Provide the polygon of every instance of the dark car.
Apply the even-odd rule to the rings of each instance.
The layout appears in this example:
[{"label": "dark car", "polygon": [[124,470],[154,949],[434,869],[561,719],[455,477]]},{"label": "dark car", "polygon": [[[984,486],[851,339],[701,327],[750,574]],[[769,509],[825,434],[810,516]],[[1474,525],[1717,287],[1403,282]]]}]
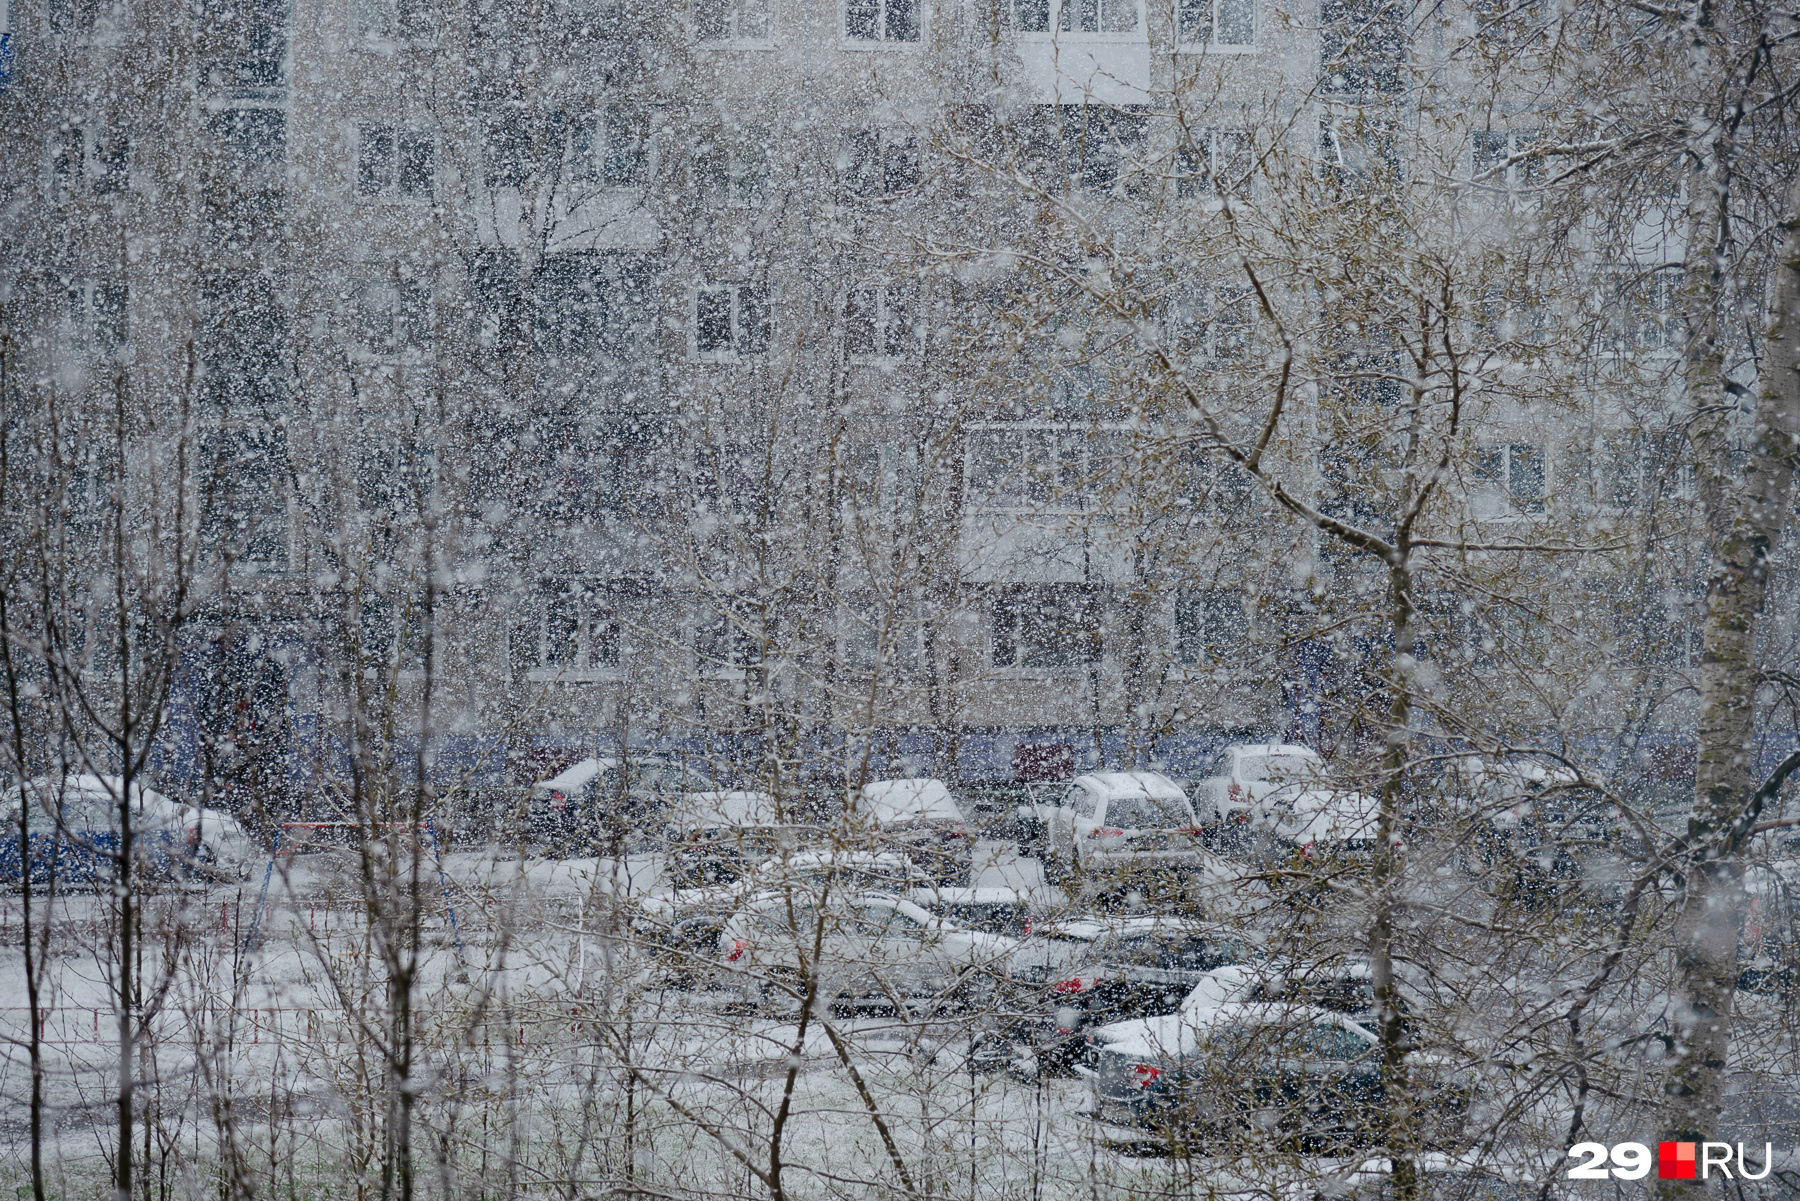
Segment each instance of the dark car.
[{"label": "dark car", "polygon": [[608,756],[584,759],[552,777],[532,784],[528,799],[528,820],[533,840],[556,854],[586,855],[608,850],[622,841],[631,850],[645,841],[644,834],[680,796],[705,792],[712,787],[707,781],[677,764],[649,757],[623,761]]},{"label": "dark car", "polygon": [[1027,1047],[1041,1070],[1068,1071],[1080,1059],[1084,1048],[1084,1031],[1090,1027],[1126,1019],[1174,1012],[1200,979],[1215,968],[1260,958],[1260,952],[1242,934],[1182,917],[1138,916],[1046,923],[1016,953],[1012,975],[1016,1011],[1010,1033],[1013,1042]]},{"label": "dark car", "polygon": [[[1340,1014],[1310,1006],[1272,1003],[1232,1003],[1208,1011],[1203,1021],[1182,1023],[1169,1043],[1150,1038],[1109,1043],[1098,1049],[1096,1071],[1098,1116],[1103,1123],[1134,1128],[1175,1145],[1195,1146],[1241,1138],[1268,1139],[1314,1152],[1379,1142],[1384,1095],[1376,1035]],[[1431,1080],[1428,1065],[1424,1070],[1430,1140],[1458,1126],[1468,1100],[1464,1088]]]}]

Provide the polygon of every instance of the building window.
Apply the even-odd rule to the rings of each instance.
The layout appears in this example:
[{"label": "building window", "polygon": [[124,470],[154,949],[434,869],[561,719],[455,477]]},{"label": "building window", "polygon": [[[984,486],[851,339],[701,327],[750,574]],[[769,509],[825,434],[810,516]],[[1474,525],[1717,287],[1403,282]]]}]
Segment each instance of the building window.
[{"label": "building window", "polygon": [[129,184],[130,141],[122,136],[109,138],[91,128],[70,127],[56,131],[48,138],[49,192],[52,201],[62,203],[81,195],[105,196],[123,191]]},{"label": "building window", "polygon": [[1248,288],[1213,285],[1193,288],[1178,296],[1171,305],[1170,320],[1172,340],[1178,353],[1190,360],[1205,363],[1220,363],[1242,359],[1248,347],[1256,303],[1254,295]]},{"label": "building window", "polygon": [[694,0],[694,35],[698,42],[716,44],[767,43],[773,34],[769,0]]},{"label": "building window", "polygon": [[512,667],[530,678],[550,679],[604,672],[620,667],[622,660],[622,624],[612,598],[597,586],[579,581],[558,581],[538,594],[527,606],[514,625],[511,640]]},{"label": "building window", "polygon": [[112,356],[124,349],[128,341],[128,285],[103,283],[87,280],[69,285],[63,342],[66,349],[82,358]]},{"label": "building window", "polygon": [[1322,93],[1351,96],[1393,92],[1401,89],[1408,46],[1407,12],[1410,6],[1407,0],[1319,0],[1319,60]]},{"label": "building window", "polygon": [[57,37],[72,39],[108,40],[123,33],[128,14],[127,5],[117,0],[48,0],[47,13],[51,33]]},{"label": "building window", "polygon": [[844,315],[846,352],[854,362],[903,358],[916,348],[915,323],[916,295],[910,287],[888,283],[868,283],[855,286],[846,293]]},{"label": "building window", "polygon": [[631,395],[648,395],[655,385],[654,307],[649,266],[636,256],[575,254],[547,257],[537,276],[534,340],[539,359],[539,388],[559,405],[604,399],[610,406],[626,402]]},{"label": "building window", "polygon": [[1489,196],[1524,192],[1542,185],[1545,177],[1544,159],[1533,158],[1512,162],[1513,157],[1528,150],[1541,139],[1537,130],[1476,130],[1471,133],[1471,170],[1477,195]]},{"label": "building window", "polygon": [[430,285],[423,280],[382,278],[364,282],[357,288],[353,315],[354,343],[361,358],[382,360],[411,356],[429,347],[432,341],[432,295]]},{"label": "building window", "polygon": [[969,501],[977,507],[992,510],[1018,510],[1048,508],[1080,510],[1091,507],[1096,478],[1108,470],[1106,447],[1090,430],[1058,427],[985,427],[972,432],[969,448]]},{"label": "building window", "polygon": [[287,499],[291,474],[285,431],[278,425],[268,425],[217,430],[203,443],[198,479],[201,548],[231,561],[239,570],[284,571],[287,565],[288,520]]},{"label": "building window", "polygon": [[850,670],[868,673],[884,671],[905,676],[918,673],[924,667],[926,627],[920,610],[904,601],[851,600],[841,614],[844,662]]},{"label": "building window", "polygon": [[630,500],[629,482],[634,461],[642,461],[648,452],[647,439],[636,429],[624,425],[560,419],[541,419],[533,423],[520,442],[537,467],[519,480],[530,493],[524,500],[533,511],[551,520],[580,521],[625,512]]},{"label": "building window", "polygon": [[902,130],[872,128],[850,131],[845,136],[837,158],[839,174],[848,190],[855,195],[868,198],[898,196],[916,188],[920,180],[920,164],[914,139],[910,133]]},{"label": "building window", "polygon": [[487,120],[482,131],[482,143],[485,186],[491,190],[512,190],[524,188],[532,175],[533,157],[533,139],[531,126],[522,113],[508,112]]},{"label": "building window", "polygon": [[1177,661],[1184,666],[1216,666],[1244,659],[1244,651],[1250,634],[1242,594],[1234,591],[1209,591],[1177,596],[1174,618],[1174,648]]},{"label": "building window", "polygon": [[1679,267],[1639,273],[1617,273],[1610,280],[1612,295],[1605,314],[1605,347],[1614,353],[1648,352],[1654,354],[1676,353],[1684,343],[1684,325],[1679,315],[1678,298],[1684,275]]},{"label": "building window", "polygon": [[693,346],[695,357],[705,361],[734,362],[747,357],[766,353],[770,346],[772,320],[767,285],[752,282],[703,283],[694,290]]},{"label": "building window", "polygon": [[885,512],[890,514],[912,512],[923,493],[919,447],[888,442],[851,444],[843,453],[840,477],[847,501],[865,513]]},{"label": "building window", "polygon": [[1110,192],[1120,187],[1132,194],[1140,194],[1149,182],[1140,163],[1148,139],[1148,117],[1144,112],[1087,105],[1062,107],[1059,111],[1064,174],[1073,186],[1083,191]]},{"label": "building window", "polygon": [[846,39],[854,43],[916,43],[921,41],[922,0],[845,0],[844,27]]},{"label": "building window", "polygon": [[1253,49],[1255,44],[1255,0],[1177,0],[1177,42],[1183,48],[1203,47],[1234,50]]},{"label": "building window", "polygon": [[1634,510],[1662,499],[1690,499],[1694,494],[1694,469],[1686,454],[1686,439],[1678,432],[1659,432],[1646,435],[1634,429],[1602,433],[1581,453],[1581,472],[1591,505],[1598,510],[1622,512]]},{"label": "building window", "polygon": [[206,88],[241,95],[265,94],[284,85],[287,53],[288,0],[201,0],[200,61],[201,85]]},{"label": "building window", "polygon": [[633,187],[642,184],[645,174],[648,140],[648,118],[642,111],[621,107],[613,107],[578,121],[572,133],[572,175],[577,182],[612,187]]},{"label": "building window", "polygon": [[1177,473],[1174,502],[1180,508],[1209,513],[1220,519],[1242,516],[1257,503],[1258,494],[1249,474],[1221,453],[1199,447],[1183,447],[1178,453],[1175,466]]},{"label": "building window", "polygon": [[704,675],[738,677],[761,662],[761,643],[733,615],[703,612],[696,619],[694,634],[694,649],[697,670]]},{"label": "building window", "polygon": [[1477,448],[1473,464],[1472,515],[1478,518],[1541,514],[1546,510],[1546,456],[1542,446],[1527,442]]},{"label": "building window", "polygon": [[1022,33],[1128,34],[1137,32],[1140,26],[1140,11],[1136,0],[1014,0],[1015,29]]},{"label": "building window", "polygon": [[1365,190],[1373,180],[1396,177],[1401,170],[1398,131],[1392,123],[1364,115],[1341,119],[1327,116],[1321,120],[1318,132],[1318,159],[1321,177],[1341,196],[1351,196]]},{"label": "building window", "polygon": [[995,667],[1050,669],[1077,667],[1099,662],[1102,650],[1101,602],[1097,590],[1087,586],[1065,585],[1057,586],[1017,586],[1004,589],[992,603],[992,662]]},{"label": "building window", "polygon": [[272,280],[256,275],[243,275],[215,281],[205,288],[205,310],[199,332],[199,356],[202,369],[202,394],[218,416],[235,415],[241,418],[278,412],[284,405],[290,370],[288,360],[289,321],[286,308]]},{"label": "building window", "polygon": [[437,37],[440,14],[437,4],[431,0],[356,0],[357,34],[366,41],[381,43],[434,41]]},{"label": "building window", "polygon": [[703,137],[694,147],[691,167],[693,188],[698,197],[709,202],[750,205],[762,203],[769,195],[771,152],[773,133],[767,126],[750,126],[737,130],[715,132]]},{"label": "building window", "polygon": [[754,509],[762,495],[769,468],[767,456],[749,445],[734,441],[726,441],[715,445],[703,445],[696,450],[692,492],[697,508],[717,514],[747,512]]},{"label": "building window", "polygon": [[434,143],[431,133],[381,124],[364,124],[358,130],[356,193],[361,198],[418,201],[429,201],[433,194],[434,168]]},{"label": "building window", "polygon": [[1254,154],[1250,137],[1246,131],[1214,128],[1189,130],[1189,136],[1177,150],[1177,194],[1183,198],[1222,196],[1243,200],[1252,199]]}]

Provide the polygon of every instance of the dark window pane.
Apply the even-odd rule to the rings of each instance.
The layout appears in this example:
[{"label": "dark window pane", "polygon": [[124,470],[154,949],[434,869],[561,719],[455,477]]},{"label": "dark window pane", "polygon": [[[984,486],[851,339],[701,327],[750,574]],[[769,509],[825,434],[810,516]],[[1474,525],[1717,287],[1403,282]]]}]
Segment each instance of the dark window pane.
[{"label": "dark window pane", "polygon": [[845,30],[847,38],[855,40],[880,40],[880,0],[849,0],[845,9]]},{"label": "dark window pane", "polygon": [[695,325],[696,333],[696,348],[699,353],[726,353],[733,349],[731,310],[731,293],[727,288],[705,289],[697,293]]},{"label": "dark window pane", "polygon": [[887,0],[886,19],[886,40],[893,42],[910,42],[919,40],[920,34],[917,0]]},{"label": "dark window pane", "polygon": [[411,199],[429,199],[433,192],[434,148],[431,134],[413,133],[401,136],[399,143],[400,154],[398,184],[401,195]]}]

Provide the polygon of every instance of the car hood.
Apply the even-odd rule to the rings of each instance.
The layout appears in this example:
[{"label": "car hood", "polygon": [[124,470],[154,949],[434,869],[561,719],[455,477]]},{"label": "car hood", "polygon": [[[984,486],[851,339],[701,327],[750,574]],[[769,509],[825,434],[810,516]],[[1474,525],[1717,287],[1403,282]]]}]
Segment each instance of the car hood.
[{"label": "car hood", "polygon": [[1178,1013],[1115,1022],[1097,1027],[1088,1032],[1089,1039],[1094,1042],[1107,1045],[1110,1050],[1121,1046],[1136,1046],[1166,1048],[1178,1046],[1181,1017]]}]

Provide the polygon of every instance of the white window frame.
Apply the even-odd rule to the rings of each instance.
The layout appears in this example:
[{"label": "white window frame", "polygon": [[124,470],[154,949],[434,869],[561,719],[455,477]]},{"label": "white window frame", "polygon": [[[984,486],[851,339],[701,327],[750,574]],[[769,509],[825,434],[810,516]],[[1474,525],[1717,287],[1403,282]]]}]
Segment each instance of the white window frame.
[{"label": "white window frame", "polygon": [[[355,124],[351,188],[352,199],[359,204],[427,206],[436,200],[438,177],[438,146],[434,131],[402,122],[360,121]],[[430,185],[424,195],[407,195],[401,189],[402,166],[405,155],[402,147],[407,141],[417,145],[421,139],[430,149]],[[382,132],[392,139],[390,168],[385,179],[374,192],[363,191],[364,155],[367,139]]]},{"label": "white window frame", "polygon": [[[1183,40],[1182,9],[1189,6],[1186,0],[1174,0],[1174,26],[1177,53],[1242,54],[1253,54],[1257,52],[1260,15],[1257,10],[1259,0],[1197,0],[1191,6],[1204,10],[1207,36],[1199,41]],[[1250,36],[1247,42],[1221,42],[1217,38],[1219,8],[1228,4],[1241,4],[1249,8]]]},{"label": "white window frame", "polygon": [[[858,365],[890,366],[911,359],[917,355],[922,345],[922,332],[920,318],[921,299],[915,287],[894,280],[863,280],[850,286],[843,295],[843,313],[846,361]],[[851,299],[859,293],[866,293],[873,298],[875,309],[871,327],[878,346],[875,351],[852,351],[850,344]],[[900,321],[893,318],[897,310],[901,311]],[[895,331],[900,329],[897,346]]]},{"label": "white window frame", "polygon": [[[724,8],[728,32],[722,36],[708,37],[702,33],[699,12],[702,3],[710,3],[714,0],[695,0],[689,10],[691,39],[697,48],[709,49],[752,50],[771,50],[777,48],[774,0],[716,0]],[[762,33],[744,34],[744,9],[757,5],[762,8]]]},{"label": "white window frame", "polygon": [[[688,350],[691,361],[706,363],[741,364],[762,358],[772,351],[776,338],[775,304],[776,290],[770,283],[760,280],[709,280],[692,285],[688,299]],[[730,294],[729,318],[731,327],[730,347],[726,349],[700,349],[700,298],[726,292]],[[751,328],[746,322],[744,311],[744,294],[749,291],[760,292],[763,300],[765,329],[762,346],[746,345],[753,341]]]},{"label": "white window frame", "polygon": [[[599,191],[637,191],[643,188],[651,169],[652,140],[649,127],[648,113],[632,106],[617,105],[599,108],[581,117],[569,131],[569,179],[579,187]],[[636,139],[639,144],[627,151],[636,159],[636,179],[622,181],[607,180],[605,162],[614,155],[614,137],[622,122],[627,140]],[[588,142],[586,155],[579,153],[580,139],[585,131]]]},{"label": "white window frame", "polygon": [[[1047,30],[1028,30],[1023,28],[1018,17],[1020,5],[1019,0],[1013,0],[1013,29],[1015,36],[1028,41],[1046,42],[1051,41],[1140,43],[1146,36],[1146,0],[1129,0],[1135,7],[1135,25],[1130,30],[1099,30],[1062,29],[1062,15],[1066,6],[1080,5],[1084,0],[1041,0],[1042,4],[1047,5]],[[1101,5],[1109,0],[1096,0]]]},{"label": "white window frame", "polygon": [[888,9],[893,0],[867,0],[879,6],[876,21],[882,36],[871,38],[853,36],[850,31],[849,9],[854,0],[840,0],[838,15],[839,42],[842,48],[856,50],[924,49],[929,37],[930,5],[924,0],[905,0],[914,5],[916,10],[917,36],[909,39],[891,39],[886,36],[888,23]]},{"label": "white window frame", "polygon": [[[586,683],[615,680],[622,676],[626,664],[625,623],[619,619],[618,606],[603,585],[592,581],[570,580],[564,590],[542,590],[533,596],[531,618],[537,637],[534,665],[526,668],[525,677],[534,682]],[[576,624],[574,664],[561,665],[548,660],[552,646],[551,619],[560,605],[573,610]],[[610,627],[617,661],[611,664],[593,662],[601,626]]]},{"label": "white window frame", "polygon": [[[705,146],[710,153],[723,157],[725,169],[725,192],[722,196],[712,189],[701,186],[704,181],[690,173],[695,195],[710,203],[733,208],[752,209],[768,206],[774,189],[774,168],[776,161],[774,130],[770,126],[758,124],[735,129],[717,128],[706,135]],[[743,181],[752,175],[750,156],[741,152],[747,147],[755,147],[760,156],[758,163],[763,179],[761,194],[743,193]],[[698,170],[698,157],[690,162],[690,170]]]},{"label": "white window frame", "polygon": [[[420,5],[427,19],[423,28],[410,32],[403,31],[401,9],[410,0],[353,0],[352,22],[356,40],[365,47],[376,49],[391,49],[401,47],[430,47],[438,45],[446,17],[440,3],[424,3]],[[370,12],[378,7],[392,13],[392,33],[377,31],[375,17],[386,16]]]},{"label": "white window frame", "polygon": [[[426,360],[432,353],[432,319],[435,303],[434,287],[428,277],[402,273],[397,280],[389,264],[386,270],[359,278],[350,291],[348,318],[351,336],[346,341],[347,350],[354,360],[365,363],[414,363]],[[391,349],[374,348],[362,339],[365,317],[375,310],[368,307],[371,289],[393,289],[386,312],[389,329],[393,332]],[[411,301],[419,306],[417,320],[423,324],[424,336],[414,344],[400,341],[398,330],[405,317],[410,294]]]},{"label": "white window frame", "polygon": [[[1062,422],[993,422],[969,426],[970,448],[964,456],[964,492],[970,511],[989,513],[1090,513],[1102,511],[1103,505],[1090,494],[1097,475],[1092,465],[1096,456],[1113,453],[1116,447],[1107,447],[1106,441],[1131,438],[1133,432],[1123,425],[1093,425]],[[1072,491],[1056,498],[1007,503],[1005,497],[1018,489],[1019,467],[1005,473],[1006,486],[977,493],[979,441],[983,435],[1016,434],[1048,436],[1056,458],[1050,472],[1052,480],[1063,475],[1064,465],[1074,461],[1076,473]],[[1043,485],[1049,493],[1055,491],[1058,484]],[[1067,452],[1070,447],[1077,452],[1072,458]]]},{"label": "white window frame", "polygon": [[[1471,463],[1468,503],[1471,519],[1480,521],[1542,519],[1550,511],[1552,475],[1549,448],[1545,443],[1521,439],[1483,444],[1475,448],[1475,460]],[[1538,490],[1535,496],[1526,496],[1527,504],[1521,508],[1519,494],[1515,487],[1515,476],[1519,469],[1520,451],[1535,451],[1538,458]],[[1487,456],[1498,456],[1499,477],[1480,475],[1480,461]]]}]

